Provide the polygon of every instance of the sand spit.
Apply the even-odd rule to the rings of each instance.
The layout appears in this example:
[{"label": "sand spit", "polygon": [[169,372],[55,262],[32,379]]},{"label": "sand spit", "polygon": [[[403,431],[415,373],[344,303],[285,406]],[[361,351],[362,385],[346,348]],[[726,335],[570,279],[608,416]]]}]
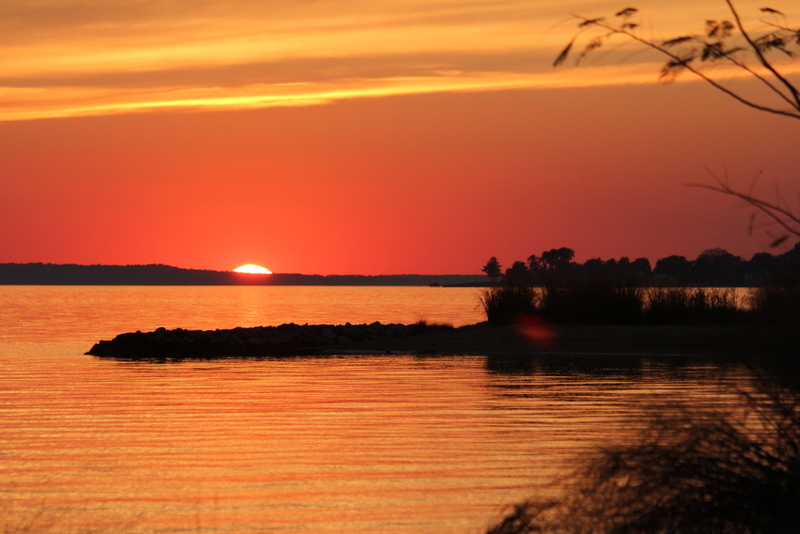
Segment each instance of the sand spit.
[{"label": "sand spit", "polygon": [[445,355],[550,354],[644,356],[678,356],[719,354],[719,347],[734,337],[735,329],[730,326],[696,326],[674,325],[636,326],[620,325],[557,325],[547,328],[546,335],[515,326],[491,326],[485,323],[454,328],[445,325],[411,324],[375,324],[315,325],[286,324],[277,326],[209,330],[159,329],[147,333],[137,332],[118,335],[113,340],[96,343],[87,354],[102,357],[138,360],[210,359],[232,357],[268,357],[347,354],[438,354]]},{"label": "sand spit", "polygon": [[430,326],[424,323],[408,325],[396,324],[383,324],[376,322],[371,324],[317,325],[284,324],[279,326],[240,327],[232,329],[200,330],[173,329],[159,328],[152,332],[138,332],[120,334],[110,341],[101,341],[93,346],[87,354],[96,356],[126,359],[158,360],[205,359],[231,357],[262,357],[319,354],[334,347],[346,347],[359,342],[374,342],[386,339],[419,335],[435,329],[453,328],[440,326]]}]

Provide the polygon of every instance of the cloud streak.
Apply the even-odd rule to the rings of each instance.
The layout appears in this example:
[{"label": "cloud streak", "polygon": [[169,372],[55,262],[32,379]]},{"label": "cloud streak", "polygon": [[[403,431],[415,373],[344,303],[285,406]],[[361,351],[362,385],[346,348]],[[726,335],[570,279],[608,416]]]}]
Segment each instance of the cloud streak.
[{"label": "cloud streak", "polygon": [[574,24],[558,24],[569,11],[611,12],[616,5],[610,2],[576,2],[472,0],[341,1],[289,0],[178,0],[170,2],[151,0],[64,0],[57,2],[5,1],[0,11],[0,121],[168,110],[232,109],[322,104],[340,99],[452,91],[473,91],[654,82],[654,57],[644,54],[622,65],[596,66],[578,70],[549,68],[554,56],[573,31]]}]

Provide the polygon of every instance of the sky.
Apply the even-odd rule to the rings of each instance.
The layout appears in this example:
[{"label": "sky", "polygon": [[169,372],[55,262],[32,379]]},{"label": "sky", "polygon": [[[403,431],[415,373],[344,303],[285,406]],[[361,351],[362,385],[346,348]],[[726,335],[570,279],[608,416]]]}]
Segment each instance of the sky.
[{"label": "sky", "polygon": [[[505,267],[550,248],[571,247],[579,262],[591,258],[695,256],[716,246],[747,258],[768,248],[776,228],[748,229],[750,210],[728,197],[688,185],[721,179],[770,199],[778,195],[797,207],[800,121],[752,110],[686,75],[673,84],[659,84],[660,57],[619,40],[576,66],[572,59],[555,69],[552,61],[576,33],[575,15],[611,17],[625,5],[609,1],[533,0],[4,0],[0,6],[0,263],[167,264],[187,268],[228,270],[250,262],[277,272],[315,274],[476,274],[492,255]],[[644,0],[634,3],[643,36],[660,40],[703,30],[704,20],[730,18],[724,1]],[[764,29],[763,2],[737,2],[747,28]],[[800,6],[794,0],[774,0],[768,5],[783,12],[789,24],[800,27]],[[733,88],[750,94],[757,86],[729,71],[716,70]],[[800,84],[800,62],[775,57],[779,67]]]}]

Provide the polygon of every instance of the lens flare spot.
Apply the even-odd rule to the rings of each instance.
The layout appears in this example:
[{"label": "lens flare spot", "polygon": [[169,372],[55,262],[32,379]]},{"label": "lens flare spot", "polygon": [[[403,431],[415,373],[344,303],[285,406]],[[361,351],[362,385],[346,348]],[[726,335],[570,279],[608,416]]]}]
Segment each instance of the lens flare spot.
[{"label": "lens flare spot", "polygon": [[518,332],[533,345],[541,349],[550,349],[555,348],[558,344],[558,337],[555,331],[540,317],[531,315],[525,315],[516,318],[515,325]]}]

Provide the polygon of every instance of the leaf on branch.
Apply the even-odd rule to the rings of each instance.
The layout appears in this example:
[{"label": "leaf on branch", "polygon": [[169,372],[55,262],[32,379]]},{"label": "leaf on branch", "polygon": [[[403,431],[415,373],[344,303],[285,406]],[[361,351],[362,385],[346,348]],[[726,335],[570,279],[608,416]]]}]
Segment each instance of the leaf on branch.
[{"label": "leaf on branch", "polygon": [[703,48],[701,56],[702,61],[719,59],[726,56],[728,54],[724,48],[720,43],[707,43],[705,47]]},{"label": "leaf on branch", "polygon": [[766,13],[770,13],[783,16],[784,14],[781,12],[777,10],[767,7],[763,8],[760,8],[761,11]]},{"label": "leaf on branch", "polygon": [[621,25],[622,30],[623,29],[627,29],[632,30],[638,27],[638,24],[634,23],[625,23]]},{"label": "leaf on branch", "polygon": [[595,37],[586,45],[584,49],[579,56],[577,60],[579,62],[584,58],[590,53],[595,50],[599,48],[603,45],[603,37]]},{"label": "leaf on branch", "polygon": [[665,83],[671,83],[686,69],[688,64],[694,59],[694,56],[690,56],[692,57],[676,60],[671,60],[666,63],[662,69],[659,80]]},{"label": "leaf on branch", "polygon": [[734,24],[727,20],[720,22],[713,20],[706,20],[706,33],[708,37],[714,37],[722,39],[730,37],[732,32],[735,28]]},{"label": "leaf on branch", "polygon": [[784,234],[771,242],[769,247],[773,248],[777,247],[790,238],[789,237],[788,235]]},{"label": "leaf on branch", "polygon": [[694,38],[691,36],[683,36],[669,40],[662,43],[662,46],[667,47],[667,48],[673,46],[692,40]]},{"label": "leaf on branch", "polygon": [[616,16],[621,17],[629,17],[638,12],[639,11],[635,8],[630,7],[622,10],[615,14]]},{"label": "leaf on branch", "polygon": [[599,18],[591,19],[586,19],[582,22],[580,23],[578,27],[581,28],[588,27],[586,26],[594,25],[604,20],[605,20],[604,16]]},{"label": "leaf on branch", "polygon": [[775,33],[764,36],[757,40],[756,43],[759,49],[763,51],[767,51],[773,49],[779,50],[790,57],[794,57],[794,53],[786,48],[786,41],[784,37]]},{"label": "leaf on branch", "polygon": [[573,38],[562,51],[558,56],[554,62],[552,66],[556,67],[562,64],[566,60],[575,41],[575,38]]},{"label": "leaf on branch", "polygon": [[591,51],[601,47],[603,43],[603,38],[601,37],[597,37],[593,39],[585,46],[584,53],[587,53]]},{"label": "leaf on branch", "polygon": [[721,25],[722,37],[729,37],[735,28],[734,24],[729,21],[725,20],[727,21],[723,21]]}]

